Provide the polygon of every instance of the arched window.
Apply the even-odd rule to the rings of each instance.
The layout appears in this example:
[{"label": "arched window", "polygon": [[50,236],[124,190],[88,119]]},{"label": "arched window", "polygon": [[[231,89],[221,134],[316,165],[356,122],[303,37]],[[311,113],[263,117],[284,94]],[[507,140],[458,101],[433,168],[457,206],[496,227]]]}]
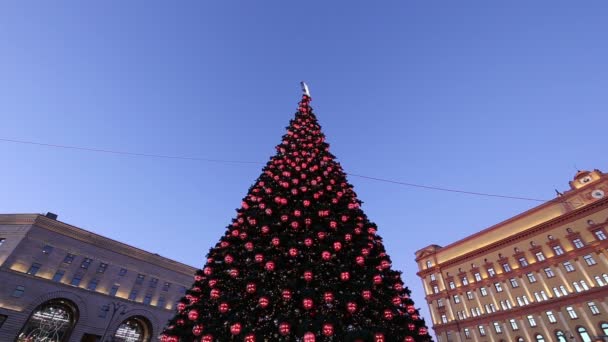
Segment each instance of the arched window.
[{"label": "arched window", "polygon": [[151,337],[151,331],[150,324],[147,319],[139,316],[133,316],[123,321],[116,331],[113,337],[112,342],[149,342]]},{"label": "arched window", "polygon": [[592,342],[591,338],[587,331],[585,327],[581,326],[580,325],[577,329],[577,331],[580,337],[583,342]]},{"label": "arched window", "polygon": [[536,341],[539,342],[546,342],[543,336],[544,335],[538,334],[536,334],[535,337]]},{"label": "arched window", "polygon": [[608,336],[608,323],[604,322],[603,321],[600,325],[600,327],[603,332],[603,334]]},{"label": "arched window", "polygon": [[33,312],[17,337],[17,342],[41,341],[50,342],[64,342],[68,341],[71,333],[78,319],[78,311],[76,305],[70,301],[65,299],[53,299],[38,306]]},{"label": "arched window", "polygon": [[555,335],[557,339],[557,342],[568,342],[567,340],[564,332],[560,330],[556,330],[558,331],[555,331]]}]

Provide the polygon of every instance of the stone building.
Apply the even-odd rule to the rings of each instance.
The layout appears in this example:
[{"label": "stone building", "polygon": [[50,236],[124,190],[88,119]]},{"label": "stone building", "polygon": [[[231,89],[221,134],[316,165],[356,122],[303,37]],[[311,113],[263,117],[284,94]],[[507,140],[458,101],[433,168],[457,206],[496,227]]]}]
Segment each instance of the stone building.
[{"label": "stone building", "polygon": [[533,342],[608,341],[608,196],[608,175],[596,170],[578,172],[570,184],[570,189],[554,199],[470,236],[445,246],[432,245],[415,252],[419,270],[418,274],[423,283],[438,342],[457,341],[499,341]]},{"label": "stone building", "polygon": [[37,341],[54,342],[75,341],[94,342],[98,341],[135,342],[156,340],[166,322],[171,316],[176,302],[191,284],[195,268],[93,233],[57,220],[57,216],[49,213],[45,216],[36,214],[0,214],[0,341]]}]

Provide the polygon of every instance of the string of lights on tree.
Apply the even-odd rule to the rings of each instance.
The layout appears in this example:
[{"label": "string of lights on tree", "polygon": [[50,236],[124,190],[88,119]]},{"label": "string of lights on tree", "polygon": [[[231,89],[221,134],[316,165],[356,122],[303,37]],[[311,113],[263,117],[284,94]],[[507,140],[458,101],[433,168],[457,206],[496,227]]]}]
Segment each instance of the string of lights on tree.
[{"label": "string of lights on tree", "polygon": [[305,92],[281,142],[276,148],[278,153],[266,164],[261,175],[250,188],[234,218],[217,244],[209,250],[205,266],[196,272],[193,285],[179,302],[175,316],[169,321],[161,337],[162,342],[217,341],[294,341],[315,342],[337,341],[414,342],[431,340],[424,320],[420,316],[399,273],[391,268],[391,260],[374,225],[360,208],[360,203],[341,166],[330,152],[323,133],[310,105],[311,97]]}]

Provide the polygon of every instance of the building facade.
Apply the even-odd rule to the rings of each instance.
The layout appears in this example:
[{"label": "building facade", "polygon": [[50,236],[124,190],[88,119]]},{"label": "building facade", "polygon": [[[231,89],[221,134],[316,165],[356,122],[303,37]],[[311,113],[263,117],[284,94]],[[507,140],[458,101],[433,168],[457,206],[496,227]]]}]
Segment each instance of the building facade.
[{"label": "building facade", "polygon": [[431,245],[416,252],[416,259],[424,288],[438,342],[457,341],[499,341],[533,342],[608,341],[608,175],[596,170],[579,172],[570,183],[570,189],[552,200],[475,234],[446,246]]},{"label": "building facade", "polygon": [[180,263],[113,240],[65,223],[58,221],[56,215],[50,213],[45,216],[36,214],[0,214],[0,341],[91,342],[106,341],[127,342],[155,341],[168,319],[172,316],[176,301],[180,299],[191,284],[196,269]]}]

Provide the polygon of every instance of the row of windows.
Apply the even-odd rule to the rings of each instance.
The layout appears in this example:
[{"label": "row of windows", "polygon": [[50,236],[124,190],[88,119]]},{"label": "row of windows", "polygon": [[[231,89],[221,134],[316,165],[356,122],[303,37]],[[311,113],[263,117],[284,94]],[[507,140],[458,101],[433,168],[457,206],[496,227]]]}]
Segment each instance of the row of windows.
[{"label": "row of windows", "polygon": [[[592,232],[598,241],[605,240],[608,238],[606,234],[603,229],[597,229]],[[585,246],[585,242],[581,238],[577,237],[570,241],[574,248],[577,249],[583,248]],[[555,256],[561,255],[565,253],[561,245],[557,244],[552,247]],[[535,253],[535,257],[538,262],[546,260],[546,258],[543,252],[541,251]],[[518,258],[518,262],[521,267],[525,267],[529,265],[527,259],[523,256]],[[510,272],[511,268],[509,263],[502,264],[504,272]],[[495,272],[494,268],[488,268],[488,276],[492,277]],[[432,262],[428,259],[426,262],[426,268],[432,268]],[[548,239],[553,242],[554,238],[553,235],[548,235]],[[571,228],[567,228],[567,233],[572,234],[573,232]],[[534,247],[537,245],[533,241],[529,243]],[[520,253],[519,248],[515,247],[515,252]],[[477,273],[475,276],[477,281],[479,281],[482,279],[477,279]],[[499,259],[503,256],[499,254]],[[481,278],[480,274],[478,278]]]},{"label": "row of windows", "polygon": [[[583,342],[591,342],[592,340],[590,334],[584,326],[578,326],[576,331]],[[555,336],[559,342],[567,342],[566,335],[562,330],[555,330]],[[492,326],[496,334],[502,334],[503,328],[499,322],[493,322]],[[516,319],[510,319],[509,324],[514,332],[520,329],[519,328]],[[487,336],[486,328],[482,325],[478,325],[477,328],[480,336]],[[532,315],[526,317],[531,328],[538,326]],[[604,335],[608,335],[608,323],[604,322],[599,325]],[[536,342],[541,342],[546,341],[543,335],[537,333],[533,335]],[[468,339],[472,339],[472,332],[470,328],[464,328],[464,336]],[[516,342],[525,342],[525,340],[521,337],[517,337]],[[553,313],[550,315],[555,319]]]},{"label": "row of windows", "polygon": [[[567,273],[574,272],[576,269],[573,264],[569,261],[564,261],[562,265]],[[583,258],[588,266],[592,266],[597,264],[597,263],[591,254],[583,256]],[[551,267],[543,268],[543,270],[547,278],[551,278],[555,277],[555,274]],[[530,284],[537,282],[534,272],[530,272],[525,274]],[[520,286],[519,285],[516,278],[510,278],[509,281],[512,288],[516,288]],[[448,287],[451,289],[456,289],[457,286],[453,280],[448,281]],[[469,285],[468,278],[465,276],[461,278],[461,282],[463,286]],[[498,282],[494,284],[497,292],[502,292],[501,284]],[[433,285],[432,288],[434,293],[436,294],[440,292],[439,285]],[[481,281],[482,279],[479,273],[475,273],[475,277],[476,281]],[[431,279],[435,279],[435,275],[431,274]],[[482,287],[482,296],[484,296]]]},{"label": "row of windows", "polygon": [[[28,270],[26,274],[36,275],[40,269],[42,265],[39,263],[33,263]],[[73,277],[70,284],[75,286],[79,286],[83,274],[77,272]],[[57,270],[53,277],[53,281],[60,282],[64,275],[66,271],[59,269],[61,270]],[[157,288],[159,279],[151,276],[149,283],[149,288]],[[145,274],[138,274],[136,279],[135,284],[142,285],[145,279]],[[88,269],[92,259],[86,258],[82,262],[81,266],[84,270]],[[100,263],[98,268],[97,273],[104,273],[107,268],[108,264],[106,263]],[[162,291],[168,291],[171,286],[171,282],[164,282],[162,289]],[[119,271],[119,276],[123,276],[127,274],[127,269],[123,268]],[[73,259],[73,255],[68,254]],[[97,281],[96,279],[93,280]]]}]

